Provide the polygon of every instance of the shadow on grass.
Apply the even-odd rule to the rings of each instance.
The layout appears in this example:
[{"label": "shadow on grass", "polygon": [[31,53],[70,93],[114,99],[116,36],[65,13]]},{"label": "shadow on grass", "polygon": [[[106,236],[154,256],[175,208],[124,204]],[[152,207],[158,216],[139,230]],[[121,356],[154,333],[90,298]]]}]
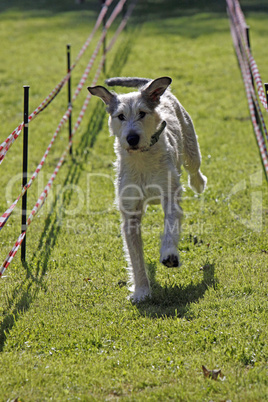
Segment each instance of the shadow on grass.
[{"label": "shadow on grass", "polygon": [[7,305],[3,313],[3,319],[0,325],[0,352],[2,352],[7,338],[8,334],[15,324],[21,314],[28,310],[31,304],[36,297],[40,289],[40,288],[44,288],[43,280],[42,276],[39,278],[31,273],[31,269],[26,262],[24,265],[27,273],[26,278],[20,285],[15,288],[10,296],[6,294]]},{"label": "shadow on grass", "polygon": [[[136,26],[149,21],[153,26],[154,31],[163,35],[170,34],[192,38],[196,38],[202,35],[207,35],[229,31],[229,26],[227,22],[226,5],[226,0],[183,0],[179,1],[175,0],[148,0],[144,1],[138,1],[128,24],[130,26]],[[21,19],[23,14],[24,18],[49,17],[62,13],[70,13],[71,17],[69,23],[69,27],[75,27],[80,23],[88,24],[89,20],[94,23],[100,11],[100,1],[96,0],[86,0],[81,4],[77,4],[76,0],[49,0],[37,2],[33,0],[1,0],[0,5],[0,11],[4,20],[6,12],[11,12],[11,17],[8,13],[6,18]],[[258,13],[262,19],[268,12],[267,0],[240,0],[242,9],[246,16],[248,12]],[[216,18],[223,19],[223,23],[215,23]],[[112,4],[108,13],[109,16],[115,5]]]},{"label": "shadow on grass", "polygon": [[[193,1],[183,0],[179,1],[175,0],[149,0],[138,2],[135,11],[131,20],[132,25],[138,22],[149,22],[151,27],[151,34],[173,35],[178,37],[195,38],[205,35],[205,36],[217,33],[229,32],[229,27],[225,0],[191,0]],[[254,18],[258,17],[263,18],[267,17],[268,9],[267,0],[240,0],[241,7],[246,17],[248,12],[255,12]]]},{"label": "shadow on grass", "polygon": [[[74,185],[78,183],[80,177],[83,172],[83,162],[87,162],[88,154],[84,152],[86,147],[93,147],[96,140],[97,136],[103,125],[107,120],[105,108],[103,104],[99,102],[91,114],[91,119],[86,130],[83,134],[80,142],[78,146],[74,151],[75,153],[69,170],[62,185],[63,193],[58,194],[51,206],[50,211],[46,217],[43,230],[36,246],[36,250],[29,263],[26,262],[23,266],[26,272],[25,279],[17,286],[14,289],[10,295],[6,294],[6,306],[3,312],[3,320],[0,325],[0,352],[3,351],[8,335],[19,318],[21,314],[28,310],[33,302],[37,297],[41,289],[46,290],[45,276],[49,268],[51,252],[57,243],[57,240],[61,232],[61,212],[58,214],[54,212],[59,209],[58,204],[60,200],[60,206],[63,211],[67,209],[73,195],[72,191],[65,191],[66,187],[70,184]],[[134,36],[130,30],[125,40],[114,57],[114,61],[109,70],[109,75],[119,75],[127,59],[133,40],[137,38],[137,32]]]},{"label": "shadow on grass", "polygon": [[76,0],[48,0],[44,1],[26,0],[23,1],[19,0],[1,0],[0,5],[0,12],[5,12],[9,10],[15,11],[24,12],[30,17],[41,15],[48,15],[55,14],[65,12],[69,12],[85,10],[95,11],[96,13],[101,9],[100,1],[94,0],[88,0],[81,4],[77,4]]},{"label": "shadow on grass", "polygon": [[[209,12],[216,13],[226,13],[226,1],[224,0],[163,0],[147,0],[138,2],[134,13],[135,17],[135,21],[147,20],[151,21],[158,20],[163,20],[164,18],[177,17]],[[76,0],[48,0],[44,1],[28,0],[1,0],[0,5],[0,12],[3,13],[9,10],[24,12],[30,17],[41,15],[47,15],[47,16],[64,12],[89,11],[97,15],[101,7],[101,2],[98,0],[86,0],[78,5]],[[268,7],[267,0],[240,0],[241,7],[244,12],[259,12],[261,13],[268,12]],[[112,4],[111,9],[116,6]]]},{"label": "shadow on grass", "polygon": [[[144,14],[144,18],[151,21],[160,20],[167,18],[177,18],[185,16],[191,16],[200,13],[226,14],[226,0],[183,0],[179,1],[175,0],[148,0],[145,2],[138,2],[136,15],[139,15],[140,19]],[[240,0],[241,9],[245,12],[257,12],[263,13],[268,12],[268,7],[267,0]]]},{"label": "shadow on grass", "polygon": [[172,286],[166,284],[164,287],[159,285],[155,279],[155,274],[156,266],[151,263],[148,267],[152,290],[152,298],[144,302],[138,304],[137,307],[142,315],[153,318],[168,317],[184,317],[189,318],[188,313],[190,304],[197,302],[203,297],[208,288],[215,288],[217,281],[215,278],[215,264],[206,263],[203,269],[203,277],[202,281],[196,284],[190,284],[184,287],[176,285]]}]

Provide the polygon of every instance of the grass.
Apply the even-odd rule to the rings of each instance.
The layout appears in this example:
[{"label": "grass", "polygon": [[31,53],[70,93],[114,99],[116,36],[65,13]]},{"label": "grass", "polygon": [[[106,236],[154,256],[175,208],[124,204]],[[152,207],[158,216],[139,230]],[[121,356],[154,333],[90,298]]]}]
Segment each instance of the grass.
[{"label": "grass", "polygon": [[[159,207],[150,207],[143,222],[143,233],[145,256],[153,286],[153,296],[150,302],[133,305],[127,300],[125,263],[120,232],[120,216],[114,205],[113,139],[109,137],[104,105],[96,99],[92,99],[89,110],[74,140],[74,156],[66,161],[59,173],[47,202],[27,232],[27,263],[22,266],[18,253],[1,280],[0,356],[1,368],[0,400],[41,401],[93,400],[152,401],[178,400],[183,401],[266,401],[268,392],[267,373],[267,252],[267,188],[251,126],[242,82],[234,54],[223,2],[192,2],[191,6],[170,0],[139,3],[128,29],[123,33],[107,60],[107,75],[156,77],[169,74],[173,79],[172,88],[194,120],[203,156],[202,169],[208,178],[208,188],[202,196],[196,196],[186,187],[183,204],[184,216],[183,232],[179,247],[183,266],[179,269],[167,269],[159,263],[159,237],[162,229],[163,215]],[[66,64],[64,50],[66,43],[71,42],[73,58],[77,54],[94,24],[97,10],[96,2],[88,1],[81,8],[72,1],[22,2],[14,0],[0,2],[0,34],[2,46],[1,81],[1,142],[22,120],[22,84],[31,84],[30,111],[34,109],[63,77]],[[33,171],[41,158],[66,107],[67,94],[63,93],[30,126],[30,147],[29,172]],[[251,45],[264,82],[268,80],[267,55],[264,51],[267,34],[267,8],[264,2],[241,1],[251,31]],[[20,182],[22,137],[12,147],[2,165],[0,207],[3,213],[19,192]],[[67,128],[60,134],[43,169],[28,195],[29,207],[33,206],[52,172],[67,142]],[[20,231],[18,209],[0,235],[1,263],[13,245]],[[211,369],[221,368],[225,376],[223,381],[204,378],[201,365]],[[94,47],[94,42],[74,73],[73,84],[78,81]],[[77,116],[86,94],[83,89],[75,107],[74,120]],[[182,180],[186,185],[187,179],[184,172]]]}]

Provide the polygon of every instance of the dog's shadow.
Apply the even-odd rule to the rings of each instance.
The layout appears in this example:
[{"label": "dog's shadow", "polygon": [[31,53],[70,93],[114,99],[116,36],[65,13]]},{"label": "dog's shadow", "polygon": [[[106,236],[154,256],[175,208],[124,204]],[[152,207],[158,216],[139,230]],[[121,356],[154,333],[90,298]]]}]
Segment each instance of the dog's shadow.
[{"label": "dog's shadow", "polygon": [[142,315],[152,318],[171,317],[190,318],[189,313],[190,305],[204,297],[205,293],[210,287],[215,288],[217,284],[217,281],[215,277],[215,264],[206,263],[203,269],[203,278],[199,283],[195,284],[191,283],[185,287],[183,286],[171,284],[170,286],[167,282],[163,287],[155,280],[156,264],[147,264],[147,269],[150,280],[152,291],[152,296],[151,298],[137,304],[137,308]]}]

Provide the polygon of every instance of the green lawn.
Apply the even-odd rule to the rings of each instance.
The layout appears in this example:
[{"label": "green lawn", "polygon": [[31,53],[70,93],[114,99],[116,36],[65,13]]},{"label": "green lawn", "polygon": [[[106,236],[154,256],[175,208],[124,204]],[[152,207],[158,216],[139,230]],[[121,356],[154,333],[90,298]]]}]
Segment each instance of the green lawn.
[{"label": "green lawn", "polygon": [[[134,306],[128,301],[127,276],[120,232],[120,216],[114,204],[113,138],[109,137],[105,107],[99,99],[92,99],[86,115],[74,139],[74,158],[68,158],[59,172],[47,201],[27,231],[27,264],[21,265],[19,252],[1,279],[0,328],[0,401],[102,401],[106,400],[139,401],[264,401],[268,399],[267,287],[268,269],[268,198],[267,187],[251,125],[244,89],[234,53],[224,1],[149,1],[139,2],[129,24],[108,56],[106,70],[108,75],[156,77],[167,75],[173,78],[172,89],[193,118],[202,151],[202,171],[208,178],[208,187],[204,194],[197,196],[187,187],[187,177],[183,171],[182,180],[185,186],[183,231],[179,247],[182,267],[169,269],[159,263],[159,240],[163,223],[163,213],[159,207],[149,207],[143,222],[143,234],[145,257],[152,283],[152,300]],[[1,143],[22,120],[23,84],[30,84],[30,111],[34,110],[66,73],[65,45],[71,42],[73,60],[93,27],[98,11],[98,1],[89,0],[78,6],[74,0],[40,1],[2,0],[0,4],[0,33],[1,45],[0,90]],[[66,88],[54,102],[30,124],[29,173],[34,172],[67,106]],[[251,29],[252,50],[264,82],[268,81],[267,26],[268,9],[266,1],[242,0],[241,4]],[[1,166],[0,215],[13,202],[20,190],[22,135],[13,145]],[[67,143],[67,127],[57,139],[44,167],[28,194],[28,206],[32,208],[52,173]],[[20,233],[20,204],[0,234],[0,258],[2,263]],[[97,36],[74,72],[73,85],[77,84],[96,44]],[[216,381],[203,377],[202,364],[210,370],[221,368],[225,378]],[[77,117],[88,91],[84,87],[75,105],[73,121]],[[103,73],[98,83],[103,84],[105,77]],[[87,81],[90,86],[95,69]]]}]

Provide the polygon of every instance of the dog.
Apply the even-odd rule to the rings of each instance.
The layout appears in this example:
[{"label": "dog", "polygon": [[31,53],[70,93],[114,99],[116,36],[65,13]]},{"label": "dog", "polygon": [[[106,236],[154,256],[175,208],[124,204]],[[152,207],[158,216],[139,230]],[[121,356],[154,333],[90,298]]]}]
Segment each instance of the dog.
[{"label": "dog", "polygon": [[130,78],[116,77],[106,80],[107,86],[120,86],[138,88],[138,91],[125,94],[119,94],[109,91],[103,86],[88,87],[89,92],[93,95],[98,96],[106,104],[109,115],[109,128],[111,135],[115,135],[116,171],[116,198],[122,217],[122,231],[125,251],[132,282],[132,292],[130,299],[134,302],[139,302],[151,296],[151,290],[144,260],[141,232],[141,220],[147,205],[161,203],[164,211],[164,232],[162,236],[160,256],[160,262],[168,267],[178,267],[180,263],[177,249],[181,225],[182,211],[180,206],[181,192],[180,178],[181,174],[181,164],[187,170],[189,186],[197,193],[203,192],[206,186],[207,178],[200,172],[201,156],[198,141],[192,121],[189,115],[169,88],[172,81],[171,77],[161,77],[154,80],[143,78]]}]

